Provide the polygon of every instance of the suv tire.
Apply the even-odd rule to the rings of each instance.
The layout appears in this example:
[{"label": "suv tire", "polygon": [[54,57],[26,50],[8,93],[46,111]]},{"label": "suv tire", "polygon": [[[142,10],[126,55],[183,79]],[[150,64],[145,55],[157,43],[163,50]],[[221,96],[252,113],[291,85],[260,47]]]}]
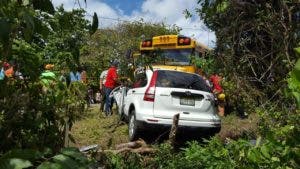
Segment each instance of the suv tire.
[{"label": "suv tire", "polygon": [[135,114],[135,110],[132,110],[129,116],[129,122],[128,127],[129,139],[130,141],[134,141],[134,140],[138,139],[139,135],[139,130],[136,119]]}]

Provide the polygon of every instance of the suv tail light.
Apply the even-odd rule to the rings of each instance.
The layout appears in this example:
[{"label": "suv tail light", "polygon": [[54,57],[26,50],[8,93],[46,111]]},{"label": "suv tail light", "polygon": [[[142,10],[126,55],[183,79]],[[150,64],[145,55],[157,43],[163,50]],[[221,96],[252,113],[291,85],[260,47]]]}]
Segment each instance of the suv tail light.
[{"label": "suv tail light", "polygon": [[158,72],[156,71],[154,71],[154,72],[151,79],[149,87],[147,88],[145,93],[144,95],[144,99],[142,100],[147,101],[154,102],[155,96],[155,88],[157,77]]}]

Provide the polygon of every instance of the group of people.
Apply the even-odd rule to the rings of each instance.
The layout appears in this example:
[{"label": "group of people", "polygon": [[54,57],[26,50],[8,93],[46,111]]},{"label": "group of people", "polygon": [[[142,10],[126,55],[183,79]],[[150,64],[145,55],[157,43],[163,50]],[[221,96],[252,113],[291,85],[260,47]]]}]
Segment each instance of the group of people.
[{"label": "group of people", "polygon": [[[113,99],[109,97],[112,91],[119,83],[117,70],[119,63],[117,60],[112,61],[109,69],[102,72],[100,76],[100,91],[101,95],[100,100],[100,110],[105,113],[106,117],[112,115],[112,111]],[[213,93],[217,96],[218,102],[218,112],[220,116],[225,116],[225,95],[223,89],[221,85],[222,77],[215,73],[213,73],[208,79],[206,74],[199,69],[197,73],[204,79],[209,87],[211,87]],[[68,73],[64,70],[61,70],[59,80],[68,84],[75,82],[81,82],[87,84],[87,73],[85,68],[74,70]],[[22,79],[24,78],[22,74],[18,69],[18,66],[14,66],[14,65],[7,62],[0,62],[0,80],[3,80],[5,78],[15,78]],[[50,87],[52,83],[56,80],[56,74],[52,71],[55,65],[51,64],[45,64],[45,71],[41,75],[41,80],[46,88]],[[90,96],[89,91],[87,91],[87,99],[88,105],[93,103],[93,97]]]},{"label": "group of people", "polygon": [[[43,84],[43,90],[45,93],[48,89],[50,87],[57,82],[55,81],[58,80],[64,83],[68,86],[69,86],[69,84],[76,82],[81,82],[79,83],[87,84],[88,80],[87,79],[87,75],[86,68],[83,67],[76,70],[70,71],[69,73],[64,69],[63,68],[60,72],[60,76],[57,80],[56,74],[53,71],[54,65],[52,64],[46,64],[44,68],[45,68],[40,77],[41,80]],[[94,103],[93,93],[91,88],[88,88],[87,93],[86,91],[86,96],[85,98],[88,106]]]},{"label": "group of people", "polygon": [[[60,71],[61,76],[60,74],[59,80],[66,83],[67,84],[74,82],[81,82],[86,84],[87,82],[87,73],[85,69],[81,69],[77,68],[79,69],[68,72],[70,73],[65,72],[67,71],[63,69]],[[42,81],[46,83],[48,83],[53,80],[56,80],[56,75],[53,71],[54,67],[54,64],[46,64],[44,67],[44,72],[42,72],[41,77]]]},{"label": "group of people", "polygon": [[[10,62],[4,62],[0,61],[0,80],[2,80],[5,78],[13,78],[24,79],[23,74],[20,72],[19,67],[18,65],[13,63],[14,62],[8,63]],[[69,84],[69,83],[73,82],[78,81],[82,82],[86,84],[87,82],[87,73],[84,67],[80,69],[78,67],[78,69],[74,71],[70,71],[68,75],[65,70],[61,70],[61,75],[59,78],[59,80],[65,82]],[[44,70],[42,73],[40,77],[42,82],[46,84],[46,83],[50,83],[50,81],[52,81],[56,79],[56,74],[53,72],[54,64],[47,64],[44,66]]]},{"label": "group of people", "polygon": [[12,64],[14,63],[4,62],[0,61],[0,80],[4,80],[4,78],[14,78],[23,79],[23,76],[19,70],[17,65]]}]

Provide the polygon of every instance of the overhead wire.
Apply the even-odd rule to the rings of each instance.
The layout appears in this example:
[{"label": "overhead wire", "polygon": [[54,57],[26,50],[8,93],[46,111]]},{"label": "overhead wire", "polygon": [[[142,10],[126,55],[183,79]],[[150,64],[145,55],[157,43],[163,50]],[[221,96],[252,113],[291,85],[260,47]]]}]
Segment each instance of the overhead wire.
[{"label": "overhead wire", "polygon": [[[208,29],[203,27],[201,28],[184,27],[177,26],[183,30],[192,30],[205,31],[207,32],[208,42],[208,46],[210,45],[209,42],[210,38],[209,36],[211,35],[209,35],[212,31]],[[99,19],[104,19],[113,21],[118,22],[126,22],[130,23],[138,20],[128,20],[117,18],[107,17],[101,16],[97,16],[100,24],[101,20]],[[86,16],[91,17],[93,17],[93,15],[87,12],[86,11]]]},{"label": "overhead wire", "polygon": [[[119,22],[133,22],[138,20],[127,20],[118,18],[114,18],[108,17],[98,16],[98,19],[103,19]],[[202,28],[197,28],[187,27],[183,27],[177,26],[182,29],[193,30],[202,30],[209,31],[208,29]],[[89,13],[87,13],[86,16],[91,17],[92,17],[94,16]]]}]

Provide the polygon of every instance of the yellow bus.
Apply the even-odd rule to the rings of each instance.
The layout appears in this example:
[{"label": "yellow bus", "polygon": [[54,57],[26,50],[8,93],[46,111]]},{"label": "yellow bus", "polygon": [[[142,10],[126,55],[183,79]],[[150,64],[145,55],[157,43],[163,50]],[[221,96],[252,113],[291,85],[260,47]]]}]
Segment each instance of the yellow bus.
[{"label": "yellow bus", "polygon": [[196,68],[193,61],[199,57],[204,57],[209,50],[209,48],[202,44],[197,42],[193,39],[189,37],[178,35],[163,35],[161,36],[156,36],[150,39],[143,40],[140,44],[140,52],[141,56],[145,58],[150,59],[153,69],[164,69],[175,70],[194,73],[196,72]]}]

